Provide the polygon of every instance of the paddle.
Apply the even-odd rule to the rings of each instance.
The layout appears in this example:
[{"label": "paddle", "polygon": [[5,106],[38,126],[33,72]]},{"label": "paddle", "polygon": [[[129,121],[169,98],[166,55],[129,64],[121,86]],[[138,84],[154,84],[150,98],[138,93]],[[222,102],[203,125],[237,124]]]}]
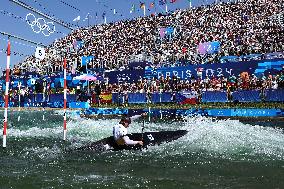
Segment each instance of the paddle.
[{"label": "paddle", "polygon": [[143,142],[144,132],[145,124],[145,120],[143,116],[143,121],[141,135],[142,133],[142,139],[141,139]]}]

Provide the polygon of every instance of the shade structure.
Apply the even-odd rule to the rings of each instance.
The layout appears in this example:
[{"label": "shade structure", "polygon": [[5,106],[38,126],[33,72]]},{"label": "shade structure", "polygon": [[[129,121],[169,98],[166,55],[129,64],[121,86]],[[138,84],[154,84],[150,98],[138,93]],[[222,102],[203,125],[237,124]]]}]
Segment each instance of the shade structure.
[{"label": "shade structure", "polygon": [[92,81],[96,81],[97,79],[98,78],[90,74],[82,74],[84,75],[77,76],[73,78],[73,80],[77,80]]}]

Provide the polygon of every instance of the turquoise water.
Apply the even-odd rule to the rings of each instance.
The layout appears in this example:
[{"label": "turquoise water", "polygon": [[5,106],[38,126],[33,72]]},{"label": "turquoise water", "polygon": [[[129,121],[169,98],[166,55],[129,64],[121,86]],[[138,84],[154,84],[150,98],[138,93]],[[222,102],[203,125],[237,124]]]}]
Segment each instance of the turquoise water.
[{"label": "turquoise water", "polygon": [[[275,123],[255,124],[243,123],[237,120],[217,120],[213,118],[197,117],[186,117],[185,121],[173,122],[168,121],[151,123],[146,122],[147,131],[187,129],[189,133],[178,140],[158,146],[153,146],[141,151],[126,151],[97,153],[89,152],[76,152],[72,149],[109,136],[112,132],[112,126],[117,123],[119,119],[93,120],[73,116],[69,116],[67,125],[68,129],[66,142],[62,141],[63,133],[63,121],[62,112],[58,111],[45,112],[41,111],[24,111],[20,112],[9,112],[9,124],[6,149],[0,148],[0,160],[1,164],[0,175],[0,188],[87,188],[158,188],[169,189],[176,188],[180,189],[187,188],[284,188],[284,137],[283,124]],[[142,123],[138,122],[131,124],[129,132],[140,132]]]}]

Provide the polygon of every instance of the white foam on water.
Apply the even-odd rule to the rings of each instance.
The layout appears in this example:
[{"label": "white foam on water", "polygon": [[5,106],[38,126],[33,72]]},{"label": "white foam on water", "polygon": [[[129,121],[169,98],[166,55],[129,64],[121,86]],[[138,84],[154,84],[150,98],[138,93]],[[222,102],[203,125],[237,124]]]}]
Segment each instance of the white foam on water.
[{"label": "white foam on water", "polygon": [[[186,117],[186,122],[178,124],[177,123],[175,129],[184,129],[188,131],[188,134],[181,138],[173,142],[150,148],[154,153],[157,149],[161,149],[165,155],[172,155],[185,153],[200,152],[207,153],[208,155],[221,157],[231,159],[237,156],[238,159],[251,160],[255,157],[259,159],[280,160],[284,160],[284,137],[283,130],[270,127],[256,126],[241,123],[237,120],[217,120],[213,118],[209,118],[199,116],[195,117]],[[172,128],[172,125],[167,125],[167,129]]]},{"label": "white foam on water", "polygon": [[48,160],[53,161],[57,159],[58,159],[59,156],[63,156],[62,155],[63,150],[56,145],[51,146],[53,147],[41,147],[37,146],[31,147],[25,147],[22,151],[21,153],[22,157],[29,159],[34,158],[39,158],[43,160],[48,161]]},{"label": "white foam on water", "polygon": [[[145,127],[144,131],[175,130],[182,129],[187,130],[188,134],[175,141],[157,146],[152,146],[141,152],[120,152],[120,155],[136,154],[146,156],[158,153],[161,157],[166,156],[173,156],[188,153],[204,153],[210,155],[229,159],[237,156],[238,159],[248,160],[256,157],[265,159],[284,160],[284,144],[283,129],[278,129],[270,127],[254,126],[248,124],[244,124],[236,120],[218,120],[211,118],[197,116],[195,117],[185,117],[185,122],[163,123],[151,123],[145,122]],[[119,119],[96,120],[83,118],[78,118],[67,121],[67,141],[72,145],[69,147],[78,147],[85,144],[99,140],[112,135],[113,126],[119,122]],[[8,129],[8,136],[19,138],[47,138],[50,140],[61,139],[63,136],[63,121],[61,125],[53,125],[48,128],[40,128],[36,126],[29,128],[25,130],[21,130],[16,127]],[[133,122],[129,129],[129,133],[141,132],[142,122]],[[29,152],[36,151],[44,157],[47,150],[46,147],[38,147],[36,146],[25,150]],[[49,150],[54,151],[54,146]],[[115,156],[117,154],[110,154]]]}]

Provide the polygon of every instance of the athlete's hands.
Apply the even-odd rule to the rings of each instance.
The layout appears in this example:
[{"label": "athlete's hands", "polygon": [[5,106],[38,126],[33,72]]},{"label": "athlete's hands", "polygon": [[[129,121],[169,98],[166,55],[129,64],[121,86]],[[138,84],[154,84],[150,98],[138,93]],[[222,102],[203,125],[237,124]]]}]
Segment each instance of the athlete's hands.
[{"label": "athlete's hands", "polygon": [[140,115],[142,116],[147,116],[147,113],[145,112]]},{"label": "athlete's hands", "polygon": [[142,146],[143,146],[143,141],[138,141],[138,144]]}]

